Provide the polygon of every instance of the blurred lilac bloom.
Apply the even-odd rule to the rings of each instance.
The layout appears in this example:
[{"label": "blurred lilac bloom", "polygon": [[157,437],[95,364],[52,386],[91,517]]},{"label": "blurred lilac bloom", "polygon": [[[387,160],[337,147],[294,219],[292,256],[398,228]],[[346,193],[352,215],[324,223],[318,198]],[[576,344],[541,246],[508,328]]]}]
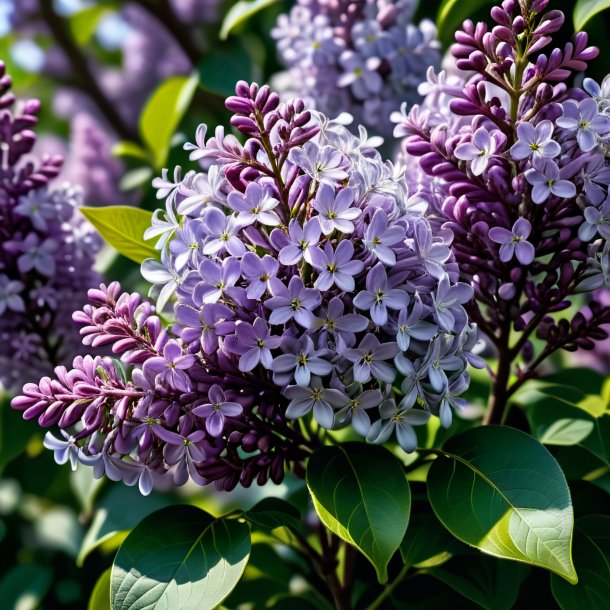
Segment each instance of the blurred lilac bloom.
[{"label": "blurred lilac bloom", "polygon": [[312,339],[306,335],[299,339],[289,337],[283,340],[282,348],[285,353],[275,358],[271,367],[274,373],[274,382],[281,386],[287,385],[293,378],[298,386],[309,386],[312,375],[323,376],[330,374],[334,368],[330,362],[319,356],[322,352],[316,352]]},{"label": "blurred lilac bloom", "polygon": [[241,356],[239,360],[239,371],[246,372],[252,371],[259,363],[265,368],[270,370],[272,366],[273,358],[270,350],[278,348],[282,340],[280,336],[272,336],[268,326],[264,319],[257,317],[253,324],[245,322],[239,322],[236,326],[235,332],[238,342],[247,349]]},{"label": "blurred lilac bloom", "polygon": [[288,406],[285,413],[286,417],[290,419],[297,419],[304,416],[313,410],[313,414],[316,421],[320,426],[326,429],[331,429],[334,424],[334,409],[342,407],[347,403],[348,399],[342,392],[336,389],[329,388],[325,388],[319,378],[315,377],[312,379],[310,387],[294,386],[287,387],[283,392],[284,396],[291,401]]},{"label": "blurred lilac bloom", "polygon": [[455,149],[454,154],[458,159],[466,161],[471,161],[471,170],[474,176],[479,176],[484,172],[488,164],[489,158],[493,156],[498,146],[495,136],[495,132],[492,136],[487,128],[479,127],[474,133],[470,142],[459,144]]},{"label": "blurred lilac bloom", "polygon": [[319,342],[319,346],[326,347],[328,344],[328,335],[330,334],[334,339],[336,350],[340,353],[344,351],[347,347],[351,347],[355,341],[355,333],[363,331],[368,327],[369,322],[367,318],[361,315],[352,313],[344,314],[344,302],[338,297],[333,297],[329,303],[326,312],[322,312],[321,317],[316,317],[311,327],[311,331],[320,329]]},{"label": "blurred lilac bloom", "polygon": [[290,161],[315,180],[324,183],[328,183],[334,188],[335,184],[348,178],[349,161],[340,151],[331,146],[320,146],[313,142],[309,141],[304,144],[302,148],[291,148],[289,155]]},{"label": "blurred lilac bloom", "polygon": [[525,179],[533,186],[532,193],[532,199],[536,204],[540,204],[547,200],[551,194],[564,199],[576,197],[576,187],[571,181],[560,179],[560,171],[557,165],[553,160],[547,159],[535,159],[532,167],[525,172]]},{"label": "blurred lilac bloom", "polygon": [[222,260],[220,264],[208,259],[202,260],[198,269],[198,273],[202,280],[195,287],[193,291],[193,301],[197,306],[209,303],[216,303],[222,298],[225,293],[232,294],[236,289],[234,288],[241,275],[241,267],[239,259],[229,257]]},{"label": "blurred lilac bloom", "polygon": [[493,227],[489,232],[489,238],[496,243],[501,244],[499,252],[500,258],[503,262],[508,262],[515,256],[522,265],[529,265],[535,259],[535,251],[534,247],[527,239],[531,232],[531,224],[527,219],[520,217],[513,225],[511,231],[502,227]]},{"label": "blurred lilac bloom", "polygon": [[0,277],[0,317],[7,310],[18,312],[25,312],[25,304],[22,297],[19,296],[24,287],[22,282],[15,280],[10,280],[7,276],[2,274]]},{"label": "blurred lilac bloom", "polygon": [[159,356],[150,358],[144,363],[143,368],[145,376],[154,375],[158,384],[167,383],[170,387],[174,387],[181,391],[186,392],[190,390],[190,380],[188,375],[185,371],[193,367],[195,363],[195,356],[188,354],[183,354],[183,350],[179,343],[175,340],[169,340],[163,348],[163,356]]},{"label": "blurred lilac bloom", "polygon": [[395,342],[380,343],[376,336],[369,332],[362,340],[357,348],[351,348],[344,351],[343,356],[352,363],[354,363],[353,368],[354,380],[363,383],[367,382],[373,377],[378,380],[390,383],[395,379],[395,369],[385,361],[393,358],[399,353],[399,348]]},{"label": "blurred lilac bloom", "polygon": [[243,411],[243,406],[236,402],[227,401],[225,393],[219,385],[215,384],[210,387],[208,394],[208,400],[211,402],[194,408],[192,412],[195,415],[206,419],[206,429],[211,436],[218,437],[222,434],[225,424],[225,417],[238,417]]},{"label": "blurred lilac bloom", "polygon": [[548,120],[544,120],[535,126],[527,122],[518,123],[517,132],[518,141],[511,147],[510,152],[513,159],[518,160],[526,159],[532,156],[535,158],[541,157],[548,158],[555,158],[561,151],[561,147],[552,137],[554,126],[552,122]]},{"label": "blurred lilac bloom", "polygon": [[406,307],[409,300],[409,296],[404,290],[389,288],[387,284],[387,276],[383,263],[377,263],[368,273],[366,279],[366,289],[359,292],[354,299],[354,306],[362,310],[369,310],[371,319],[376,326],[384,326],[388,320],[388,308],[394,310],[400,310]]},{"label": "blurred lilac bloom", "polygon": [[169,244],[170,251],[174,257],[174,262],[176,270],[180,272],[188,265],[195,267],[197,266],[200,250],[205,235],[205,231],[202,222],[198,219],[192,219],[184,223],[182,227],[177,229],[174,237]]},{"label": "blurred lilac bloom", "polygon": [[313,205],[313,208],[317,211],[322,233],[329,236],[335,229],[343,233],[352,233],[354,229],[353,221],[361,215],[362,211],[357,208],[350,207],[354,201],[355,193],[353,189],[349,188],[343,188],[335,195],[335,188],[325,184],[321,184],[316,195]]},{"label": "blurred lilac bloom", "polygon": [[357,433],[364,437],[369,433],[371,425],[370,418],[366,410],[379,406],[383,399],[381,392],[376,389],[370,389],[364,391],[357,396],[349,400],[348,404],[339,410],[336,414],[337,421],[341,423],[351,422]]},{"label": "blurred lilac bloom", "polygon": [[462,282],[451,285],[446,275],[440,279],[436,293],[432,293],[433,306],[440,329],[448,333],[454,332],[457,326],[460,330],[467,324],[467,317],[464,309],[459,306],[468,302],[473,296],[473,288],[468,284]]},{"label": "blurred lilac bloom", "polygon": [[597,145],[598,141],[598,137],[610,133],[610,117],[599,113],[598,105],[593,99],[587,98],[578,102],[574,100],[568,100],[562,104],[563,116],[557,118],[555,123],[559,126],[568,131],[575,131],[578,144],[583,152],[587,152],[593,150]]},{"label": "blurred lilac bloom", "polygon": [[373,423],[367,436],[367,440],[372,443],[381,444],[385,443],[395,431],[396,437],[401,448],[408,453],[414,451],[417,447],[417,437],[413,426],[424,425],[428,422],[431,416],[430,412],[417,409],[400,409],[393,399],[388,399],[381,404],[379,411],[382,419],[378,420]]},{"label": "blurred lilac bloom", "polygon": [[230,254],[234,256],[242,256],[246,250],[245,246],[237,234],[242,227],[242,225],[235,216],[226,216],[219,208],[210,207],[205,212],[202,218],[204,226],[209,236],[205,242],[202,251],[205,256],[216,255],[226,250]]},{"label": "blurred lilac bloom", "polygon": [[276,277],[279,269],[279,262],[270,255],[266,254],[261,258],[253,252],[250,251],[245,253],[241,260],[241,274],[248,284],[246,292],[248,298],[254,300],[259,300],[269,288],[271,279]]},{"label": "blurred lilac bloom", "polygon": [[580,226],[578,234],[580,240],[587,241],[591,241],[598,233],[604,240],[610,240],[610,196],[603,204],[600,209],[589,205],[584,211],[585,222]]},{"label": "blurred lilac bloom", "polygon": [[322,291],[328,290],[334,285],[344,292],[353,292],[355,288],[355,276],[364,270],[364,263],[359,260],[353,260],[354,252],[353,243],[349,240],[341,240],[334,251],[330,241],[325,242],[324,250],[317,248],[311,249],[312,266],[320,272],[313,286]]},{"label": "blurred lilac bloom", "polygon": [[57,464],[61,465],[66,464],[69,460],[73,472],[77,469],[79,458],[79,448],[75,438],[62,429],[59,431],[65,440],[59,439],[50,432],[46,432],[43,442],[44,447],[54,452],[54,459]]},{"label": "blurred lilac bloom", "polygon": [[310,328],[314,319],[313,311],[321,304],[321,296],[318,290],[304,287],[301,277],[293,276],[287,288],[279,279],[275,278],[270,281],[272,297],[265,302],[265,306],[272,311],[269,320],[269,324],[284,324],[293,318],[300,326],[306,329]]},{"label": "blurred lilac bloom", "polygon": [[341,55],[339,59],[340,66],[344,71],[337,81],[337,87],[350,87],[353,94],[357,99],[364,100],[371,94],[379,93],[383,87],[383,80],[378,70],[381,64],[381,59],[377,57],[372,57],[366,58],[353,51],[344,51]]},{"label": "blurred lilac bloom", "polygon": [[413,306],[410,312],[406,308],[401,310],[398,317],[397,326],[398,324],[396,339],[399,349],[405,351],[409,349],[411,339],[422,341],[430,341],[438,331],[438,327],[431,323],[423,320],[428,314],[424,307],[420,297],[416,294],[413,300]]},{"label": "blurred lilac bloom", "polygon": [[23,241],[14,240],[5,242],[4,247],[7,252],[14,253],[22,252],[17,261],[17,266],[21,274],[25,274],[33,270],[47,277],[52,277],[55,272],[56,266],[55,254],[59,246],[56,240],[52,238],[41,240],[35,232],[30,232]]},{"label": "blurred lilac bloom", "polygon": [[288,229],[288,237],[280,230],[274,231],[273,235],[283,240],[284,245],[281,248],[278,258],[281,264],[286,265],[294,265],[300,262],[304,258],[307,263],[311,264],[311,250],[318,244],[321,233],[321,228],[317,217],[313,217],[305,223],[303,228],[297,219],[292,219],[289,224]]},{"label": "blurred lilac bloom", "polygon": [[380,209],[375,212],[368,226],[366,227],[364,235],[364,244],[366,248],[375,254],[380,261],[386,265],[391,266],[396,265],[396,256],[394,251],[391,247],[405,240],[405,231],[403,227],[397,226],[389,226],[389,221],[386,213]]},{"label": "blurred lilac bloom", "polygon": [[278,200],[270,196],[269,192],[256,182],[250,182],[243,194],[238,191],[232,191],[227,198],[227,202],[233,211],[238,212],[237,217],[238,223],[242,226],[246,226],[258,222],[263,225],[270,226],[275,226],[280,225],[281,221],[277,213],[273,211],[279,204]]},{"label": "blurred lilac bloom", "polygon": [[55,207],[50,197],[48,189],[42,188],[31,191],[20,197],[18,205],[14,207],[14,212],[22,216],[30,218],[34,228],[40,231],[46,231],[48,227],[47,221],[55,217],[57,213]]},{"label": "blurred lilac bloom", "polygon": [[351,35],[355,48],[365,57],[379,56],[387,54],[389,43],[383,44],[384,40],[388,35],[382,28],[381,24],[377,20],[367,19],[369,20],[357,21],[351,30]]}]

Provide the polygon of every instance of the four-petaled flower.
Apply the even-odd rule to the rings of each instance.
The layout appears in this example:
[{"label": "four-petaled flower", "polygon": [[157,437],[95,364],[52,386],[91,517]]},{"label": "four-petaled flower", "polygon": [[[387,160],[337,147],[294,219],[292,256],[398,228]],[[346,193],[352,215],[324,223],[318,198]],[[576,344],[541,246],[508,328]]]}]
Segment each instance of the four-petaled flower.
[{"label": "four-petaled flower", "polygon": [[518,141],[511,147],[510,152],[513,159],[518,160],[523,160],[530,157],[537,158],[554,158],[558,156],[561,150],[559,143],[552,139],[554,127],[552,122],[548,120],[544,120],[535,126],[527,122],[518,123],[517,132]]},{"label": "four-petaled flower", "polygon": [[208,400],[211,402],[195,407],[192,411],[193,415],[204,418],[205,420],[206,429],[211,436],[216,437],[221,435],[225,425],[225,417],[236,417],[242,414],[243,409],[242,405],[236,402],[228,401],[224,392],[220,385],[213,384],[208,391]]},{"label": "four-petaled flower", "polygon": [[282,348],[284,353],[274,359],[272,366],[274,373],[274,382],[281,386],[286,385],[293,379],[298,386],[308,386],[311,380],[312,375],[325,376],[332,372],[333,366],[329,361],[321,357],[322,351],[316,353],[312,339],[307,335],[299,340],[289,337],[283,339]]},{"label": "four-petaled flower", "polygon": [[320,379],[314,377],[309,387],[295,386],[288,386],[283,393],[285,397],[291,401],[288,405],[285,413],[288,418],[293,419],[297,419],[304,416],[312,410],[316,421],[320,426],[326,429],[331,429],[334,424],[334,409],[342,407],[348,402],[348,398],[340,391],[336,389],[324,387]]},{"label": "four-petaled flower", "polygon": [[499,255],[501,261],[508,262],[515,256],[522,265],[529,265],[535,259],[535,250],[533,245],[527,241],[532,229],[530,222],[521,216],[513,225],[511,230],[501,227],[493,227],[489,232],[489,238],[494,242],[500,244]]},{"label": "four-petaled flower", "polygon": [[371,427],[367,436],[367,440],[373,443],[380,444],[386,442],[395,430],[398,442],[402,449],[407,452],[411,452],[415,450],[417,446],[417,437],[413,426],[424,425],[429,421],[431,415],[430,412],[417,409],[403,409],[398,407],[393,399],[388,399],[381,404],[379,411],[382,419],[377,420]]},{"label": "four-petaled flower", "polygon": [[550,195],[554,195],[561,198],[568,199],[576,196],[576,186],[571,182],[561,178],[559,168],[553,160],[549,159],[534,159],[532,168],[528,169],[525,173],[526,180],[533,186],[532,193],[532,199],[534,203],[540,204],[547,200]]},{"label": "four-petaled flower", "polygon": [[208,236],[205,241],[202,250],[203,254],[207,256],[220,254],[221,252],[225,251],[234,256],[240,256],[244,254],[246,250],[245,245],[238,235],[239,231],[243,226],[235,216],[231,215],[227,216],[218,208],[210,207],[205,212],[202,218],[204,227],[207,232]]},{"label": "four-petaled flower", "polygon": [[395,379],[395,369],[385,361],[392,359],[398,354],[399,350],[398,345],[394,342],[380,343],[379,339],[374,335],[369,332],[362,340],[357,348],[352,348],[345,350],[343,356],[349,361],[353,363],[353,368],[354,380],[362,383],[366,383],[373,377],[378,380],[390,383]]},{"label": "four-petaled flower", "polygon": [[288,226],[288,235],[278,229],[272,233],[272,237],[278,244],[280,248],[278,259],[281,264],[286,265],[295,265],[303,259],[307,262],[311,264],[311,250],[318,244],[321,233],[321,228],[318,218],[314,217],[307,221],[303,227],[296,219],[291,220]]},{"label": "four-petaled flower", "polygon": [[150,358],[144,363],[143,368],[144,374],[154,376],[158,384],[166,383],[169,387],[174,387],[184,392],[190,391],[190,379],[185,371],[194,366],[195,362],[195,357],[190,354],[184,354],[181,345],[175,340],[169,340],[165,345],[163,349],[163,355]]},{"label": "four-petaled flower", "polygon": [[335,414],[338,422],[345,423],[351,420],[353,427],[361,436],[366,437],[370,430],[371,424],[367,410],[379,406],[383,399],[381,392],[377,389],[370,389],[364,391],[353,398],[350,398],[349,402]]},{"label": "four-petaled flower", "polygon": [[318,290],[304,287],[303,282],[299,276],[293,276],[287,288],[277,277],[270,281],[272,297],[265,301],[265,306],[272,311],[269,320],[269,324],[284,324],[294,318],[295,322],[304,328],[310,328],[314,319],[313,311],[321,304],[321,297]]},{"label": "four-petaled flower", "polygon": [[279,201],[271,196],[266,190],[257,183],[251,182],[247,187],[243,194],[238,191],[232,191],[227,198],[227,202],[233,211],[237,212],[237,221],[242,226],[246,226],[258,222],[263,225],[272,226],[278,226],[281,222],[279,216],[273,210],[279,205]]},{"label": "four-petaled flower", "polygon": [[330,235],[335,229],[343,233],[350,233],[354,231],[354,225],[352,221],[359,217],[362,212],[359,208],[351,207],[355,197],[355,193],[353,189],[349,188],[343,188],[335,196],[335,189],[327,184],[321,184],[314,200],[313,207],[317,212],[321,230],[324,235]]},{"label": "four-petaled flower", "polygon": [[557,118],[556,123],[558,126],[569,131],[575,131],[578,144],[583,152],[587,152],[592,150],[598,145],[598,136],[602,136],[610,133],[610,117],[599,113],[598,105],[592,98],[587,98],[577,102],[574,100],[568,100],[562,104],[563,112],[563,116]]},{"label": "four-petaled flower", "polygon": [[265,369],[271,369],[273,360],[271,349],[276,349],[281,345],[282,338],[278,336],[272,336],[269,328],[265,320],[259,317],[252,324],[245,322],[240,322],[236,324],[235,334],[238,341],[244,348],[239,360],[239,371],[246,372],[252,371],[260,362]]},{"label": "four-petaled flower", "polygon": [[494,134],[490,135],[489,130],[481,126],[473,133],[471,141],[460,144],[455,148],[454,154],[458,159],[466,161],[471,161],[471,170],[473,175],[478,176],[482,174],[487,167],[489,160],[494,154],[498,147],[498,143]]},{"label": "four-petaled flower", "polygon": [[324,291],[328,290],[334,285],[344,292],[353,292],[355,288],[355,276],[364,270],[364,265],[362,261],[353,259],[354,253],[354,246],[350,240],[341,240],[334,251],[330,241],[325,242],[324,250],[315,247],[311,252],[312,266],[319,271],[319,275],[314,284],[315,288]]},{"label": "four-petaled flower", "polygon": [[405,231],[403,227],[390,225],[387,215],[383,210],[379,209],[374,214],[364,233],[364,244],[366,248],[375,254],[380,261],[386,265],[391,266],[396,265],[396,256],[392,247],[399,243],[405,239]]},{"label": "four-petaled flower", "polygon": [[266,254],[261,259],[256,253],[248,251],[241,259],[241,274],[248,283],[246,291],[247,297],[254,300],[260,299],[270,286],[270,280],[276,277],[279,269],[279,262],[271,256]]}]

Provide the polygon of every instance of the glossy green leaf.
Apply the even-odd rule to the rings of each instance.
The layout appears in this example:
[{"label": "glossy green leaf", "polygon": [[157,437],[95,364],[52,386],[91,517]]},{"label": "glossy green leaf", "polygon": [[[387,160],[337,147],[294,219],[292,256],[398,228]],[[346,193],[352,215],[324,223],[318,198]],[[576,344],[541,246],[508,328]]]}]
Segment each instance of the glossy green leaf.
[{"label": "glossy green leaf", "polygon": [[151,157],[148,151],[132,141],[120,141],[112,147],[112,154],[119,157],[130,157],[139,159],[148,163],[151,163]]},{"label": "glossy green leaf", "polygon": [[52,580],[52,572],[49,568],[34,564],[15,565],[4,574],[0,582],[0,598],[2,610],[35,610],[40,607],[43,599],[49,590]]},{"label": "glossy green leaf", "polygon": [[241,80],[251,81],[252,75],[252,61],[249,54],[239,39],[231,44],[211,51],[203,58],[198,67],[200,87],[205,90],[223,97],[234,95],[236,81]]},{"label": "glossy green leaf", "polygon": [[107,490],[101,496],[96,503],[96,510],[91,524],[84,537],[77,559],[77,564],[82,565],[86,557],[95,549],[120,533],[128,531],[135,527],[141,519],[153,512],[173,504],[169,496],[153,493],[146,497],[142,496],[136,488],[117,483],[111,483]]},{"label": "glossy green leaf", "polygon": [[592,433],[583,440],[580,445],[602,460],[605,464],[610,466],[610,414],[607,414],[595,420],[595,427]]},{"label": "glossy green leaf", "polygon": [[339,537],[358,548],[375,567],[379,582],[387,582],[387,565],[404,538],[408,523],[411,503],[410,490],[401,464],[390,452],[379,446],[356,443],[346,443],[338,446],[323,447],[310,457],[307,467],[307,483],[317,512],[322,522]]},{"label": "glossy green leaf", "polygon": [[581,31],[586,24],[586,23],[597,14],[610,8],[610,0],[577,0],[574,9],[573,18],[575,31]]},{"label": "glossy green leaf", "polygon": [[508,610],[515,609],[521,585],[532,569],[528,565],[517,563],[509,563],[484,555],[465,555],[457,557],[440,567],[432,569],[429,573],[446,584],[459,593],[487,610]]},{"label": "glossy green leaf", "polygon": [[428,474],[428,496],[436,515],[452,534],[464,542],[494,556],[520,561],[551,570],[573,583],[577,578],[571,558],[571,545],[573,529],[573,508],[566,480],[557,462],[544,446],[527,434],[508,427],[486,426],[473,429],[450,439],[443,448],[443,453],[434,462]]},{"label": "glossy green leaf", "polygon": [[103,6],[96,5],[89,6],[81,10],[70,16],[69,21],[69,26],[73,37],[75,41],[79,46],[83,46],[87,44],[95,33],[97,29],[100,19],[112,9],[108,6]]},{"label": "glossy green leaf", "polygon": [[441,5],[437,14],[436,23],[438,31],[438,38],[447,44],[453,43],[453,34],[462,24],[464,20],[472,17],[474,12],[485,6],[494,4],[493,0],[444,0]]},{"label": "glossy green leaf", "polygon": [[106,206],[104,207],[83,207],[79,209],[85,217],[99,232],[104,239],[116,250],[128,258],[138,263],[148,258],[156,258],[158,253],[153,246],[154,240],[144,240],[144,232],[151,225],[152,212],[129,206]]},{"label": "glossy green leaf", "polygon": [[263,529],[271,530],[280,527],[287,527],[295,531],[301,531],[301,516],[298,509],[286,501],[279,498],[268,497],[262,500],[249,510],[244,513],[244,518],[254,525]]},{"label": "glossy green leaf", "polygon": [[404,563],[417,568],[427,568],[442,564],[450,558],[452,554],[461,545],[447,531],[433,514],[426,513],[411,515],[408,530],[400,546],[400,550]]},{"label": "glossy green leaf", "polygon": [[161,169],[166,163],[172,138],[191,102],[198,84],[198,76],[195,74],[189,77],[180,76],[167,79],[155,90],[147,102],[140,117],[140,131],[143,139],[153,156],[155,169]]},{"label": "glossy green leaf", "polygon": [[595,418],[586,411],[575,406],[571,406],[546,396],[527,407],[526,413],[532,432],[543,444],[568,446],[578,444],[590,435],[595,427]]},{"label": "glossy green leaf", "polygon": [[574,540],[574,559],[579,575],[579,582],[575,585],[571,585],[553,575],[551,579],[552,592],[562,610],[607,610],[610,599],[610,516],[591,515],[579,519],[576,524]]},{"label": "glossy green leaf", "polygon": [[95,585],[89,600],[87,610],[112,610],[110,599],[110,590],[111,568],[107,568],[101,575]]},{"label": "glossy green leaf", "polygon": [[140,187],[144,187],[151,184],[154,173],[150,167],[141,167],[135,168],[126,172],[121,178],[119,185],[120,190],[127,192]]},{"label": "glossy green leaf", "polygon": [[183,505],[165,508],[148,516],[133,530],[120,547],[112,567],[111,582],[111,598],[113,610],[143,610],[152,608],[178,610],[213,610],[228,596],[239,580],[247,563],[250,551],[250,532],[247,524],[236,520],[216,519],[204,511],[192,506]]},{"label": "glossy green leaf", "polygon": [[258,12],[276,3],[279,0],[239,0],[228,10],[223,20],[220,31],[219,36],[223,40],[227,38],[232,31],[238,26],[244,23]]}]

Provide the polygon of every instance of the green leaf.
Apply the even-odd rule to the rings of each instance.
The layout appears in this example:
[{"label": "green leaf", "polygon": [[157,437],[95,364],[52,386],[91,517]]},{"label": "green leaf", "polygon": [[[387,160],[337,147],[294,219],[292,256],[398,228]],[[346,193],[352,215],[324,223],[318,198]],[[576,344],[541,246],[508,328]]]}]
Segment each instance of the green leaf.
[{"label": "green leaf", "polygon": [[544,397],[527,407],[526,413],[533,433],[543,444],[567,446],[578,444],[590,435],[595,427],[595,419],[586,411],[575,406],[570,406],[550,397]]},{"label": "green leaf", "polygon": [[507,427],[486,426],[473,429],[450,439],[443,448],[443,454],[434,461],[428,475],[428,496],[436,515],[452,534],[464,542],[494,556],[520,561],[551,570],[573,583],[578,581],[571,557],[571,545],[573,529],[573,509],[569,491],[564,475],[555,459],[538,441],[523,432]]},{"label": "green leaf", "polygon": [[85,535],[77,557],[77,565],[82,566],[87,556],[95,549],[120,533],[128,531],[135,527],[142,518],[162,508],[169,506],[172,502],[169,496],[153,493],[146,497],[142,496],[136,488],[116,483],[112,483],[98,501],[93,521]]},{"label": "green leaf", "polygon": [[122,177],[119,183],[120,190],[126,192],[146,185],[150,185],[153,174],[153,170],[149,167],[141,167],[135,168],[126,172]]},{"label": "green leaf", "polygon": [[143,139],[152,154],[155,169],[161,169],[166,163],[172,138],[191,102],[198,84],[198,74],[187,77],[173,77],[164,81],[153,93],[147,102],[140,117],[140,131]]},{"label": "green leaf", "polygon": [[307,482],[314,506],[322,522],[335,534],[361,551],[376,569],[379,582],[387,582],[387,565],[404,538],[408,523],[411,503],[410,489],[401,464],[390,452],[379,446],[351,442],[337,446],[323,447],[310,457],[307,467]]},{"label": "green leaf", "polygon": [[239,40],[232,43],[211,51],[203,58],[198,67],[199,83],[202,89],[223,97],[234,95],[235,91],[235,83],[239,80],[251,81],[252,72],[252,61],[250,55]]},{"label": "green leaf", "polygon": [[302,529],[301,524],[301,515],[298,509],[286,501],[279,498],[269,497],[262,500],[249,510],[244,513],[244,518],[254,525],[267,530],[271,530],[280,527],[286,527],[294,531],[298,532]]},{"label": "green leaf", "polygon": [[510,610],[515,607],[518,598],[521,585],[532,569],[523,564],[515,563],[505,563],[493,558],[483,555],[467,555],[457,557],[440,567],[432,569],[429,573],[446,584],[459,593],[487,610]]},{"label": "green leaf", "polygon": [[595,420],[595,427],[592,433],[579,444],[586,449],[602,460],[605,464],[610,466],[610,414],[607,414]]},{"label": "green leaf", "polygon": [[462,25],[463,21],[469,18],[478,10],[487,5],[493,4],[493,0],[444,0],[439,9],[436,20],[438,32],[438,38],[446,44],[453,42],[453,35],[458,28]]},{"label": "green leaf", "polygon": [[0,473],[6,465],[23,452],[35,432],[31,422],[23,420],[21,413],[14,410],[10,407],[10,400],[8,394],[3,394],[0,390]]},{"label": "green leaf", "polygon": [[139,159],[147,163],[152,163],[151,157],[148,151],[132,141],[120,141],[112,147],[112,155],[119,157],[131,157]]},{"label": "green leaf", "polygon": [[143,610],[153,608],[170,608],[174,610],[213,610],[228,596],[239,580],[247,563],[250,551],[250,533],[248,525],[236,520],[216,519],[204,511],[192,506],[183,505],[165,508],[148,516],[133,530],[120,547],[112,567],[111,582],[111,598],[113,610]]},{"label": "green leaf", "polygon": [[69,21],[69,25],[71,33],[76,43],[80,46],[85,46],[96,32],[100,19],[112,9],[108,6],[97,6],[93,5],[83,9],[70,16]]},{"label": "green leaf", "polygon": [[552,592],[562,610],[607,610],[610,597],[610,516],[591,515],[579,519],[576,524],[574,540],[574,558],[580,578],[577,585],[570,585],[553,575],[551,579]]},{"label": "green leaf", "polygon": [[87,610],[112,610],[110,599],[110,590],[111,568],[107,568],[101,575],[95,585],[88,603]]},{"label": "green leaf", "polygon": [[573,18],[575,31],[579,31],[582,30],[586,23],[597,14],[609,8],[610,8],[610,0],[577,0],[574,9]]},{"label": "green leaf", "polygon": [[40,607],[42,601],[48,591],[52,581],[52,573],[49,568],[33,564],[15,565],[5,573],[0,581],[0,599],[2,603],[2,608],[8,610],[35,610]]},{"label": "green leaf", "polygon": [[417,568],[426,568],[439,565],[448,560],[459,546],[458,542],[452,537],[433,514],[425,513],[411,515],[407,533],[400,546],[400,550],[404,563]]},{"label": "green leaf", "polygon": [[277,2],[279,0],[240,0],[233,5],[227,12],[222,23],[219,35],[220,39],[225,40],[234,28],[245,22],[258,12]]},{"label": "green leaf", "polygon": [[148,258],[157,258],[158,253],[153,246],[154,240],[144,240],[144,231],[151,225],[152,212],[129,206],[106,206],[104,207],[83,207],[79,208],[83,215],[99,232],[104,239],[116,250],[128,258],[138,263]]}]

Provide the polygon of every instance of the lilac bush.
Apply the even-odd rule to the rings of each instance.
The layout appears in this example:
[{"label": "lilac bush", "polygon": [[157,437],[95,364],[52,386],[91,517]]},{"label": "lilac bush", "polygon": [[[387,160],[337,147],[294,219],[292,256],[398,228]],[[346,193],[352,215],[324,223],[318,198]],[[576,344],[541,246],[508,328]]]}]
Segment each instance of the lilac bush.
[{"label": "lilac bush", "polygon": [[424,78],[427,68],[440,64],[440,46],[436,38],[436,28],[430,20],[424,20],[418,25],[411,23],[417,4],[416,0],[373,0],[353,1],[299,0],[289,13],[280,15],[272,35],[276,39],[279,56],[288,71],[277,76],[277,86],[288,94],[295,94],[304,98],[308,104],[333,117],[342,112],[350,113],[356,121],[383,135],[391,135],[390,113],[398,108],[403,101],[414,102],[418,100],[417,87]]},{"label": "lilac bush", "polygon": [[79,351],[79,338],[70,324],[70,316],[75,306],[86,301],[86,288],[100,281],[99,275],[92,270],[95,254],[100,244],[98,236],[76,211],[82,200],[81,188],[68,183],[52,186],[51,182],[61,170],[62,158],[55,156],[45,156],[39,161],[30,154],[37,138],[32,128],[36,125],[40,103],[36,100],[17,101],[11,90],[11,81],[4,64],[0,62],[0,138],[2,160],[0,170],[0,385],[11,389],[23,383],[33,372],[44,374]]},{"label": "lilac bush", "polygon": [[[137,294],[122,293],[117,282],[89,291],[90,305],[73,315],[87,346],[110,346],[121,362],[98,356],[77,357],[71,370],[58,366],[55,376],[27,386],[12,405],[45,427],[60,427],[64,441],[48,433],[47,443],[63,461],[67,451],[102,474],[134,484],[147,494],[156,478],[170,475],[178,486],[189,478],[223,488],[282,480],[287,467],[299,471],[319,428],[330,430],[353,423],[355,432],[372,442],[384,442],[394,433],[405,452],[415,449],[414,425],[425,423],[433,413],[448,427],[461,394],[468,386],[467,364],[482,365],[472,351],[477,329],[469,323],[463,306],[472,296],[471,287],[458,281],[447,232],[435,234],[419,208],[408,207],[403,169],[385,161],[370,144],[364,129],[357,138],[342,125],[308,110],[300,98],[284,103],[269,88],[240,82],[225,105],[233,114],[231,124],[248,139],[243,143],[219,127],[210,138],[204,125],[197,130],[196,142],[184,146],[202,169],[165,173],[153,183],[166,208],[157,212],[145,237],[155,239],[160,258],[143,261],[142,274],[151,282],[158,309]],[[174,320],[167,327],[160,315]],[[312,412],[315,425],[305,417]]]},{"label": "lilac bush", "polygon": [[[395,115],[397,136],[404,137],[404,150],[410,157],[411,199],[428,205],[430,223],[437,231],[450,229],[454,236],[452,249],[463,280],[474,287],[475,300],[468,305],[469,314],[496,347],[499,359],[494,396],[497,408],[490,411],[491,421],[499,421],[509,396],[534,374],[545,359],[557,350],[591,349],[597,341],[608,337],[603,326],[610,321],[610,310],[594,305],[586,317],[581,311],[567,319],[558,319],[557,314],[569,308],[577,294],[609,285],[610,263],[608,188],[610,177],[606,162],[610,125],[606,98],[600,86],[588,79],[582,88],[570,87],[569,79],[597,55],[597,49],[588,46],[587,34],[581,31],[564,47],[545,52],[565,20],[558,10],[545,11],[549,1],[519,2],[507,0],[492,9],[491,16],[496,25],[490,31],[484,23],[465,22],[451,50],[459,73],[451,75],[429,73],[424,103]],[[517,379],[513,384],[508,381],[515,360]],[[534,350],[533,335],[543,343]]]}]

